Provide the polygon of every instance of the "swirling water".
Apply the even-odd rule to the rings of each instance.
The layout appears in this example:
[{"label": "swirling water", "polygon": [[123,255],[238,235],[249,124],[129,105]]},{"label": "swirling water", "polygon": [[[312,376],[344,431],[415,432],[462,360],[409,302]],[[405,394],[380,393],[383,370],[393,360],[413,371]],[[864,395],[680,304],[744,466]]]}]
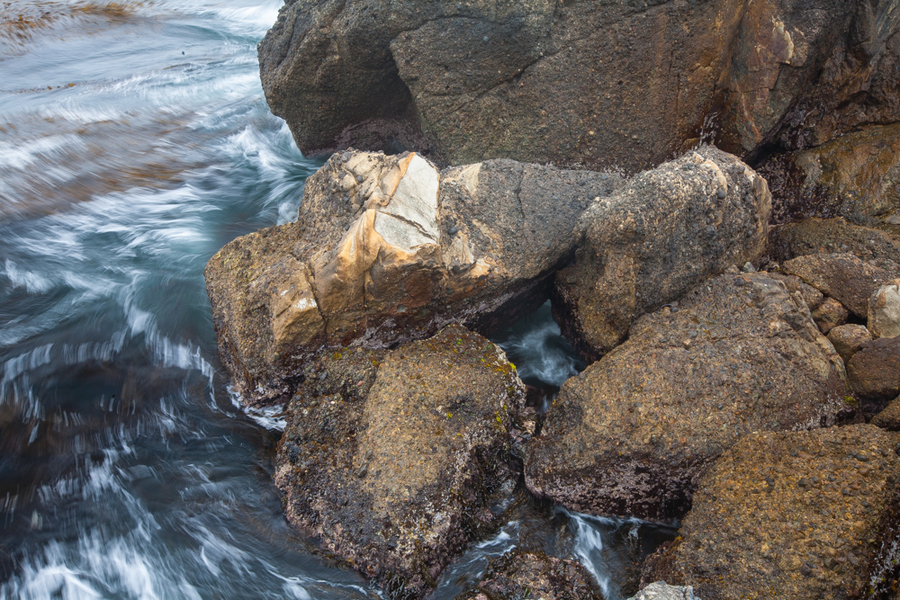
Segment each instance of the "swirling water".
[{"label": "swirling water", "polygon": [[[285,525],[270,475],[272,450],[278,434],[234,408],[218,358],[201,270],[213,253],[236,236],[295,217],[305,180],[323,161],[300,155],[284,123],[269,113],[259,84],[255,45],[276,18],[279,0],[0,1],[0,599],[17,598],[371,598],[379,595],[362,577],[329,561]],[[520,369],[556,386],[576,367],[572,359],[537,347],[554,337],[532,332],[553,326],[547,320],[511,335],[507,348],[536,358],[519,359]],[[436,597],[452,598],[464,581],[475,581],[487,558],[515,547],[521,521],[514,521],[459,560],[448,572]],[[572,529],[581,558],[601,580],[610,578],[607,558],[600,558],[592,532],[614,532],[623,524],[580,521],[578,516],[558,515]],[[552,530],[558,522],[535,525]]]}]

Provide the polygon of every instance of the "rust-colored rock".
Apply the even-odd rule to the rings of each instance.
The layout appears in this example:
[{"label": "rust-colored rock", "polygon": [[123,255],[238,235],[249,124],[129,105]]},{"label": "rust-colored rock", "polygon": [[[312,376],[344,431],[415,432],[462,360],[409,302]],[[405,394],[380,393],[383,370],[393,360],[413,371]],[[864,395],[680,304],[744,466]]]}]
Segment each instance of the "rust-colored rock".
[{"label": "rust-colored rock", "polygon": [[847,371],[852,389],[863,398],[879,400],[887,400],[900,394],[900,337],[881,338],[862,344],[860,350],[853,355],[847,366]]},{"label": "rust-colored rock", "polygon": [[739,275],[723,275],[704,282],[680,300],[677,311],[667,307],[638,319],[632,326],[627,341],[564,384],[547,416],[542,434],[526,447],[526,484],[536,494],[582,512],[633,516],[654,520],[678,519],[688,510],[696,484],[710,462],[751,431],[809,429],[834,423],[847,395],[842,362],[831,345],[816,328],[803,301],[790,295],[784,285],[762,273]]},{"label": "rust-colored rock", "polygon": [[645,566],[644,581],[664,580],[673,584],[690,585],[703,600],[746,600],[780,598],[799,600],[882,598],[896,576],[900,530],[900,459],[896,452],[900,437],[868,424],[801,432],[759,432],[747,436],[715,462],[695,494],[693,508],[684,521],[675,544],[651,557]]}]

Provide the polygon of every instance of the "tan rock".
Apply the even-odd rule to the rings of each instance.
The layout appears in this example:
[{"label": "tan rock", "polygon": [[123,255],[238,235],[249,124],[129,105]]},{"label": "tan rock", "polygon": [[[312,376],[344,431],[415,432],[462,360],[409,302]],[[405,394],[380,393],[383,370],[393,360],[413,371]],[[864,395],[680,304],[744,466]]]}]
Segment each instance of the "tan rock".
[{"label": "tan rock", "polygon": [[875,338],[900,336],[900,279],[895,279],[878,288],[869,300],[868,321],[867,326]]},{"label": "tan rock", "polygon": [[861,348],[864,343],[873,340],[872,335],[866,327],[861,325],[850,324],[834,327],[828,332],[827,337],[843,360],[845,365],[849,362],[853,355]]},{"label": "tan rock", "polygon": [[812,317],[822,333],[827,335],[831,329],[846,323],[849,312],[842,304],[833,298],[825,298],[820,305],[811,311]]}]

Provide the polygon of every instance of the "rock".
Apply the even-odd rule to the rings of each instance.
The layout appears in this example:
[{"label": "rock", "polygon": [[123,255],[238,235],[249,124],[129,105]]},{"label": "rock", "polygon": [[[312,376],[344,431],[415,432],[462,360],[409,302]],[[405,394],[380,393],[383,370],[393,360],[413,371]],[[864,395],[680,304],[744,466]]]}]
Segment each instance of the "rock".
[{"label": "rock", "polygon": [[259,48],[260,76],[270,108],[286,120],[303,153],[326,152],[349,145],[367,149],[416,148],[455,165],[502,157],[530,162],[624,168],[632,172],[651,167],[700,141],[715,141],[737,154],[755,154],[772,147],[793,149],[814,146],[865,124],[900,121],[896,46],[891,40],[899,25],[890,3],[850,3],[833,0],[785,0],[634,3],[628,0],[559,3],[550,1],[441,3],[321,0],[287,3]]},{"label": "rock", "polygon": [[900,431],[900,395],[888,404],[886,408],[873,417],[871,424],[890,431]]},{"label": "rock", "polygon": [[869,300],[868,311],[868,327],[875,338],[900,336],[900,279],[895,279],[878,288]]},{"label": "rock", "polygon": [[805,282],[838,301],[858,317],[865,319],[867,315],[869,298],[880,286],[900,274],[900,266],[890,260],[880,263],[888,268],[862,261],[851,253],[830,254],[806,255],[789,260],[782,265],[783,272],[800,277]]},{"label": "rock", "polygon": [[503,501],[511,498],[519,476],[510,435],[526,391],[502,351],[487,340],[453,324],[434,337],[407,344],[382,356],[351,348],[341,357],[332,356],[326,368],[350,358],[363,372],[349,381],[349,389],[304,389],[311,395],[297,396],[290,402],[287,426],[277,450],[275,481],[284,496],[285,517],[302,533],[316,537],[327,551],[333,553],[378,582],[391,598],[420,598],[431,589],[443,568],[468,545],[502,524]]},{"label": "rock", "polygon": [[296,373],[325,347],[361,345],[371,348],[387,347],[428,336],[451,321],[484,330],[497,320],[511,319],[546,300],[555,270],[570,256],[575,242],[571,232],[590,200],[605,196],[623,184],[619,177],[595,172],[567,171],[500,160],[439,171],[416,153],[396,156],[356,152],[335,154],[307,183],[298,221],[239,238],[227,245],[209,261],[205,273],[222,360],[233,375],[235,388],[251,405],[286,401],[299,381]]},{"label": "rock", "polygon": [[767,276],[782,282],[791,294],[798,294],[808,307],[810,311],[817,309],[824,300],[824,295],[817,289],[807,284],[797,277],[775,272],[769,272]]},{"label": "rock", "polygon": [[577,562],[550,557],[544,554],[528,553],[511,553],[491,560],[479,586],[479,590],[464,595],[458,600],[518,600],[526,598],[540,598],[546,600],[602,600],[603,596],[597,590],[588,571]]},{"label": "rock", "polygon": [[871,334],[867,328],[861,325],[850,324],[834,327],[828,332],[827,337],[843,360],[846,365],[854,354],[861,348],[863,343],[870,341],[873,339]]},{"label": "rock", "polygon": [[889,260],[900,264],[900,240],[885,232],[875,229],[850,224],[842,218],[827,219],[811,218],[800,222],[787,224],[771,228],[769,243],[769,252],[771,257],[781,262],[800,256],[824,253],[850,253],[865,261],[880,260]]},{"label": "rock", "polygon": [[847,366],[847,371],[852,389],[863,398],[886,400],[894,397],[900,394],[900,337],[882,338],[861,344],[860,350],[854,354]]},{"label": "rock", "polygon": [[636,595],[628,600],[702,600],[694,595],[692,587],[674,586],[667,585],[664,581],[649,584],[645,587]]},{"label": "rock", "polygon": [[846,323],[849,313],[845,307],[836,300],[832,298],[826,298],[818,307],[811,311],[812,317],[822,333],[827,335],[831,329]]},{"label": "rock", "polygon": [[526,447],[525,483],[538,497],[546,497],[583,513],[624,515],[658,521],[680,518],[688,510],[698,479],[712,461],[751,431],[809,429],[833,423],[837,414],[846,407],[843,398],[847,395],[842,363],[829,342],[818,332],[802,300],[791,296],[783,285],[764,273],[720,276],[698,286],[680,301],[677,312],[667,308],[640,318],[632,325],[628,340],[565,384],[548,412],[542,434]]},{"label": "rock", "polygon": [[619,344],[624,338],[632,321],[643,314],[675,300],[701,281],[734,265],[758,258],[765,247],[770,198],[765,181],[736,158],[711,147],[706,147],[632,178],[624,188],[590,207],[582,218],[585,233],[578,247],[575,263],[557,275],[556,287],[558,299],[554,307],[564,332],[588,358],[596,358]]},{"label": "rock", "polygon": [[896,574],[897,549],[900,544],[900,486],[900,459],[895,452],[900,436],[865,424],[803,432],[761,432],[750,434],[720,458],[702,480],[675,544],[651,557],[645,565],[644,581],[662,579],[680,585],[691,585],[703,600],[781,598],[802,600],[866,598],[881,597]]},{"label": "rock", "polygon": [[818,146],[796,152],[779,153],[766,160],[759,168],[772,187],[775,219],[779,221],[800,217],[842,217],[854,224],[881,228],[897,234],[900,230],[900,123],[886,126],[871,125]]}]

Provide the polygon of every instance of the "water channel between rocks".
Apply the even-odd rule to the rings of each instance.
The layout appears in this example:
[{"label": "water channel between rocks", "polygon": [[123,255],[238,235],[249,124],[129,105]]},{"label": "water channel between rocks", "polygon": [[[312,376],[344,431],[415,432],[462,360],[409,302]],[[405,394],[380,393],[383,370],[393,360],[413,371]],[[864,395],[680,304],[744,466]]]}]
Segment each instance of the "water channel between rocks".
[{"label": "water channel between rocks", "polygon": [[[305,180],[324,160],[302,157],[283,123],[271,115],[261,95],[255,45],[275,19],[281,0],[159,0],[155,2],[58,2],[0,3],[0,34],[0,349],[0,598],[316,598],[375,598],[379,593],[357,573],[335,566],[286,526],[271,478],[271,454],[279,434],[276,420],[253,419],[235,406],[217,353],[202,271],[210,256],[234,237],[295,218]],[[647,551],[660,533],[640,523],[569,514],[562,510],[525,503],[494,537],[479,544],[448,568],[434,597],[448,600],[478,578],[489,558],[522,547],[580,559],[614,600],[636,554]],[[560,336],[547,307],[496,336],[525,380],[549,394],[582,366]]]}]

